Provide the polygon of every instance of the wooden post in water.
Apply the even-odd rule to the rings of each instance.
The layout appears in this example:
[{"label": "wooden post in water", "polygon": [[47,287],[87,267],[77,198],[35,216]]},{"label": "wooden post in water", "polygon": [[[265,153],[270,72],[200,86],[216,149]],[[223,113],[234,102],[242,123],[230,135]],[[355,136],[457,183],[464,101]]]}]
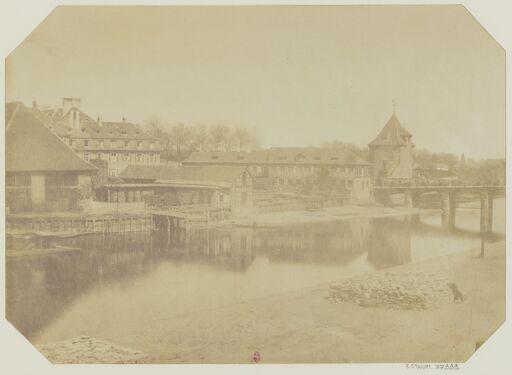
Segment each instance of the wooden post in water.
[{"label": "wooden post in water", "polygon": [[492,233],[493,229],[493,199],[494,201],[493,193],[490,191],[488,191],[488,212],[487,229],[487,233]]},{"label": "wooden post in water", "polygon": [[445,228],[449,228],[450,205],[449,200],[450,202],[449,194],[444,192],[440,193],[442,202],[442,210],[441,217],[442,227]]},{"label": "wooden post in water", "polygon": [[485,251],[485,239],[487,232],[488,217],[489,213],[488,207],[489,201],[488,192],[481,192],[481,207],[480,226],[481,246],[480,257],[483,258]]},{"label": "wooden post in water", "polygon": [[455,228],[456,214],[456,209],[457,205],[456,200],[456,193],[454,192],[450,192],[449,195],[449,206],[450,210],[449,219],[449,228],[453,230]]},{"label": "wooden post in water", "polygon": [[171,220],[169,216],[166,216],[167,220],[167,242],[170,243],[171,226]]}]

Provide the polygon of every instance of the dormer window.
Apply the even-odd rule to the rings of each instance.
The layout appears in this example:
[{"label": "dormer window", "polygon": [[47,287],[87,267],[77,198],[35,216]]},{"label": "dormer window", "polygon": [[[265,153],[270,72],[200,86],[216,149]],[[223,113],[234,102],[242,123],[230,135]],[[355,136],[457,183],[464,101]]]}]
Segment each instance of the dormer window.
[{"label": "dormer window", "polygon": [[237,160],[244,160],[245,158],[245,156],[237,156]]},{"label": "dormer window", "polygon": [[215,160],[219,158],[218,157],[217,155],[213,155],[211,158]]},{"label": "dormer window", "polygon": [[84,133],[85,132],[85,128],[81,128],[81,132]]}]

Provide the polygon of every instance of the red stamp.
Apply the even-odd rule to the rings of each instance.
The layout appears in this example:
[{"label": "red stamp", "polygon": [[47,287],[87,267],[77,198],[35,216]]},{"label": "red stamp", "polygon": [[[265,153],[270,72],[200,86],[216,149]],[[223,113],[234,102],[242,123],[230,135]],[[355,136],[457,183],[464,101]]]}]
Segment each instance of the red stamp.
[{"label": "red stamp", "polygon": [[254,363],[259,363],[261,359],[261,356],[259,352],[257,351],[255,351],[252,356],[251,362],[252,361]]}]

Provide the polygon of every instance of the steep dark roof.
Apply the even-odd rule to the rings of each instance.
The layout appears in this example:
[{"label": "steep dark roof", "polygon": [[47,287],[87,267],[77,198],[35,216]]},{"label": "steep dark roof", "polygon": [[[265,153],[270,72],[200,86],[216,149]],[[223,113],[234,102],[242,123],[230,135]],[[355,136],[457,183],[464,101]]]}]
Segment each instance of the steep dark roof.
[{"label": "steep dark roof", "polygon": [[157,141],[157,138],[151,135],[138,125],[130,122],[122,121],[117,122],[99,121],[93,119],[78,109],[73,107],[74,110],[79,112],[80,116],[80,124],[78,129],[70,128],[68,115],[63,114],[62,108],[52,109],[45,109],[41,111],[58,125],[57,133],[64,135],[74,138],[101,139],[109,138],[122,139],[153,140]]},{"label": "steep dark roof", "polygon": [[235,181],[242,173],[246,171],[246,167],[222,166],[151,166],[129,165],[120,173],[118,177],[125,180],[152,180],[179,181],[226,182],[230,183]]},{"label": "steep dark roof", "polygon": [[198,164],[226,164],[233,165],[262,164],[270,164],[281,165],[285,164],[300,165],[368,165],[369,163],[348,150],[331,148],[326,148],[300,147],[296,148],[290,147],[284,147],[280,148],[272,148],[265,150],[250,152],[193,152],[183,163],[187,165]]},{"label": "steep dark roof", "polygon": [[395,113],[394,112],[388,121],[381,131],[377,136],[369,145],[372,146],[404,146],[407,144],[404,137],[410,137],[412,136],[400,123]]},{"label": "steep dark roof", "polygon": [[15,107],[9,109],[12,115],[10,120],[7,124],[6,135],[6,171],[10,172],[29,171],[93,171],[98,169],[82,159],[63,141],[50,129],[54,125],[51,121],[44,123],[46,117],[39,110],[28,108],[21,103],[15,103]]},{"label": "steep dark roof", "polygon": [[11,103],[6,103],[5,108],[5,123],[6,127],[7,127],[15,112],[17,108],[20,103],[18,102],[9,102]]}]

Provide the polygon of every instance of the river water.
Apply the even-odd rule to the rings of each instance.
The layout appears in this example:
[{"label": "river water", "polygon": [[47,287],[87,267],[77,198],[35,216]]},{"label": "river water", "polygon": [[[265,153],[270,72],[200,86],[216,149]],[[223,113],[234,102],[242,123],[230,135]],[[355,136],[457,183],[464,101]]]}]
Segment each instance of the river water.
[{"label": "river water", "polygon": [[[61,240],[61,244],[83,249],[78,251],[33,257],[8,258],[6,266],[7,300],[7,318],[32,342],[48,342],[86,335],[113,341],[134,331],[143,323],[154,321],[154,330],[159,331],[159,321],[201,310],[206,310],[324,283],[375,270],[471,249],[478,255],[480,246],[479,209],[458,209],[455,230],[443,227],[440,213],[427,213],[410,216],[378,218],[357,218],[336,222],[301,225],[263,229],[242,228],[197,230],[173,233],[170,237],[163,233],[138,233],[104,236],[85,236]],[[494,201],[494,233],[488,240],[495,241],[503,239],[505,231],[505,200]]]}]

